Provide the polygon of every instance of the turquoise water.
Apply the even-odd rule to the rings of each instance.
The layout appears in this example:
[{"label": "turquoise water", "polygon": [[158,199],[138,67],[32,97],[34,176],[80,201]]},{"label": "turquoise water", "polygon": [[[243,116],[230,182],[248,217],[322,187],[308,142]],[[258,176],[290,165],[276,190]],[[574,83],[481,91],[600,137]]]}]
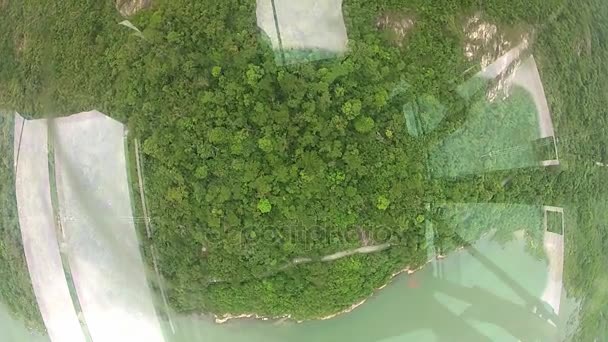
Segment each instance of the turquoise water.
[{"label": "turquoise water", "polygon": [[0,341],[12,341],[10,342],[29,341],[36,342],[49,341],[49,339],[41,335],[30,332],[22,322],[18,320],[16,320],[8,314],[7,307],[0,301]]}]

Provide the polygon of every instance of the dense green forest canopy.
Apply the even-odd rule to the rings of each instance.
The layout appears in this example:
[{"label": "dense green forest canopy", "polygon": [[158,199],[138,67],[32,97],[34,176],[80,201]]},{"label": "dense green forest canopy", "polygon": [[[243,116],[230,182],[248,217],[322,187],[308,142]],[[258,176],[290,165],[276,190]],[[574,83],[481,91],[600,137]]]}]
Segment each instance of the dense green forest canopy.
[{"label": "dense green forest canopy", "polygon": [[[450,202],[475,202],[568,205],[580,215],[578,230],[569,234],[566,288],[584,299],[603,280],[582,276],[586,271],[607,265],[601,254],[607,229],[589,213],[593,207],[592,196],[606,175],[589,160],[606,152],[606,105],[607,77],[608,48],[600,40],[608,34],[607,6],[599,0],[584,0],[574,5],[564,0],[515,2],[506,0],[487,2],[446,0],[376,1],[348,0],[342,4],[348,36],[348,53],[333,58],[290,65],[277,65],[275,52],[256,25],[256,1],[156,1],[152,7],[129,19],[142,35],[116,23],[122,20],[111,1],[64,1],[37,3],[0,0],[0,106],[31,115],[56,115],[96,108],[128,124],[130,133],[141,142],[148,200],[154,234],[145,247],[156,246],[171,306],[181,312],[245,313],[254,312],[267,316],[291,315],[298,319],[317,318],[346,308],[385,283],[393,272],[426,263],[425,226],[428,221],[442,221],[432,205]],[[568,168],[557,170],[535,167],[450,178],[433,176],[429,171],[428,152],[480,110],[527,112],[531,100],[523,93],[498,104],[488,104],[485,94],[492,84],[481,82],[479,90],[466,99],[456,90],[478,71],[480,56],[472,60],[463,54],[467,36],[462,29],[468,19],[477,14],[510,37],[527,35],[539,67]],[[439,120],[425,119],[433,131],[419,137],[409,133],[403,107],[413,102],[423,117],[441,111]],[[379,253],[354,255],[328,263],[319,261],[322,256],[344,250],[387,242],[396,245]],[[391,31],[378,25],[378,18],[387,14],[412,18],[413,24],[398,43]],[[590,325],[602,312],[596,302],[608,303],[605,292],[583,314],[580,336],[594,333]],[[445,253],[456,247],[451,226],[437,224],[437,243]],[[291,267],[283,266],[300,257],[312,258],[313,262]],[[482,229],[467,236],[471,241],[485,233]],[[604,236],[604,240],[588,238],[591,232]]]}]

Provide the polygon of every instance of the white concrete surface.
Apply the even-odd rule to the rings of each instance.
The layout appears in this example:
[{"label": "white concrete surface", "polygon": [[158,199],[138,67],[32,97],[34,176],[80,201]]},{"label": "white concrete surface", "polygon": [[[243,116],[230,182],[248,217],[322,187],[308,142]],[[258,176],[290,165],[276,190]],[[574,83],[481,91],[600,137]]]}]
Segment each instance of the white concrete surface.
[{"label": "white concrete surface", "polygon": [[549,108],[540,76],[534,57],[530,56],[521,63],[518,67],[514,74],[513,83],[527,90],[534,100],[536,106],[539,123],[540,136],[541,138],[554,136],[554,132],[553,125]]},{"label": "white concrete surface", "polygon": [[134,225],[129,193],[124,143],[124,129],[123,125],[98,112],[86,112],[54,120],[54,142],[55,147],[56,178],[61,220],[66,236],[66,248],[77,293],[87,325],[93,341],[98,342],[142,341],[151,342],[164,340],[162,330],[157,317],[144,269]]},{"label": "white concrete surface", "polygon": [[[34,291],[42,317],[46,326],[50,339],[55,342],[71,341],[85,341],[81,326],[74,308],[62,265],[53,211],[51,203],[50,181],[48,170],[47,120],[24,121],[18,114],[15,121],[15,160],[19,149],[19,160],[16,166],[16,191],[19,220],[26,259]],[[25,124],[21,133],[22,123]]]},{"label": "white concrete surface", "polygon": [[564,242],[563,235],[550,232],[545,232],[543,241],[545,253],[549,261],[548,270],[548,277],[546,286],[541,296],[541,299],[550,305],[556,314],[559,314],[563,283]]},{"label": "white concrete surface", "polygon": [[[559,315],[563,284],[564,247],[564,236],[565,224],[563,214],[564,212],[562,207],[544,206],[544,231],[543,244],[544,250],[549,262],[548,267],[548,276],[547,283],[543,292],[541,299],[550,305],[556,314]],[[554,230],[557,228],[561,229],[562,234],[553,233],[548,231],[547,212],[555,212],[561,214],[561,227],[550,227]]]},{"label": "white concrete surface", "polygon": [[256,12],[257,24],[260,29],[268,36],[270,40],[274,50],[278,50],[281,48],[279,42],[279,34],[277,31],[277,27],[276,22],[274,18],[274,12],[272,2],[272,0],[257,0],[256,5]]},{"label": "white concrete surface", "polygon": [[286,0],[257,0],[256,14],[258,26],[268,35],[275,50],[292,50],[317,49],[337,53],[345,52],[347,48],[347,34],[342,12],[342,0],[300,0],[296,1]]}]

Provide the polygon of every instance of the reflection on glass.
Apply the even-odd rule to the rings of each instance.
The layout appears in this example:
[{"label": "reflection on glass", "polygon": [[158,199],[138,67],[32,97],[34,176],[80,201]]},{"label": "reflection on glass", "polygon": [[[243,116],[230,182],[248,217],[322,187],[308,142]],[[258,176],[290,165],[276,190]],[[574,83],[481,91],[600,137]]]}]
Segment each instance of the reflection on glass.
[{"label": "reflection on glass", "polygon": [[430,162],[433,175],[451,177],[474,173],[536,166],[540,164],[546,166],[559,164],[556,140],[550,113],[534,58],[530,56],[521,62],[518,58],[523,48],[520,46],[510,51],[457,89],[465,101],[470,101],[468,117],[461,127],[455,131],[432,149]]},{"label": "reflection on glass", "polygon": [[256,12],[258,25],[268,38],[275,52],[277,64],[291,64],[312,61],[334,57],[346,52],[347,44],[347,35],[342,13],[342,0],[302,0],[298,1],[282,0],[257,0],[257,7]]}]

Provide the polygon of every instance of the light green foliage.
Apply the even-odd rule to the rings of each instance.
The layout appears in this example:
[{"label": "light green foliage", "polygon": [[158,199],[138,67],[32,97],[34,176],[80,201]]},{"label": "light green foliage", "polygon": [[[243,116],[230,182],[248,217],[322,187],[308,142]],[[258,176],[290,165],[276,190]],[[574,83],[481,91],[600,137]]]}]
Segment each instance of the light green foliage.
[{"label": "light green foliage", "polygon": [[208,168],[204,165],[197,167],[195,171],[195,177],[199,179],[205,179],[208,175]]},{"label": "light green foliage", "polygon": [[[362,107],[361,106],[361,102],[358,100],[349,100],[343,104],[341,109],[343,114],[345,114],[349,120],[351,120],[359,115]],[[341,88],[336,89],[339,93],[343,93],[345,89]]]},{"label": "light green foliage", "polygon": [[218,77],[221,75],[222,69],[220,66],[214,66],[211,72],[213,77],[217,78]]},{"label": "light green foliage", "polygon": [[367,117],[361,116],[356,119],[354,125],[355,129],[360,133],[369,133],[374,128],[375,124],[373,119],[369,117]]},{"label": "light green foliage", "polygon": [[267,199],[261,199],[258,203],[257,207],[260,212],[263,213],[268,213],[271,211],[272,207],[272,206],[269,200]]},{"label": "light green foliage", "polygon": [[257,82],[263,77],[264,73],[264,71],[259,66],[253,65],[249,65],[247,70],[246,73],[246,79],[248,84],[252,86],[256,86]]},{"label": "light green foliage", "polygon": [[273,150],[273,144],[271,139],[267,137],[263,137],[263,138],[258,139],[258,147],[263,151],[267,153],[271,153]]},{"label": "light green foliage", "polygon": [[380,210],[384,211],[385,210],[389,207],[390,203],[390,201],[389,199],[382,195],[379,195],[376,202],[376,207]]}]

